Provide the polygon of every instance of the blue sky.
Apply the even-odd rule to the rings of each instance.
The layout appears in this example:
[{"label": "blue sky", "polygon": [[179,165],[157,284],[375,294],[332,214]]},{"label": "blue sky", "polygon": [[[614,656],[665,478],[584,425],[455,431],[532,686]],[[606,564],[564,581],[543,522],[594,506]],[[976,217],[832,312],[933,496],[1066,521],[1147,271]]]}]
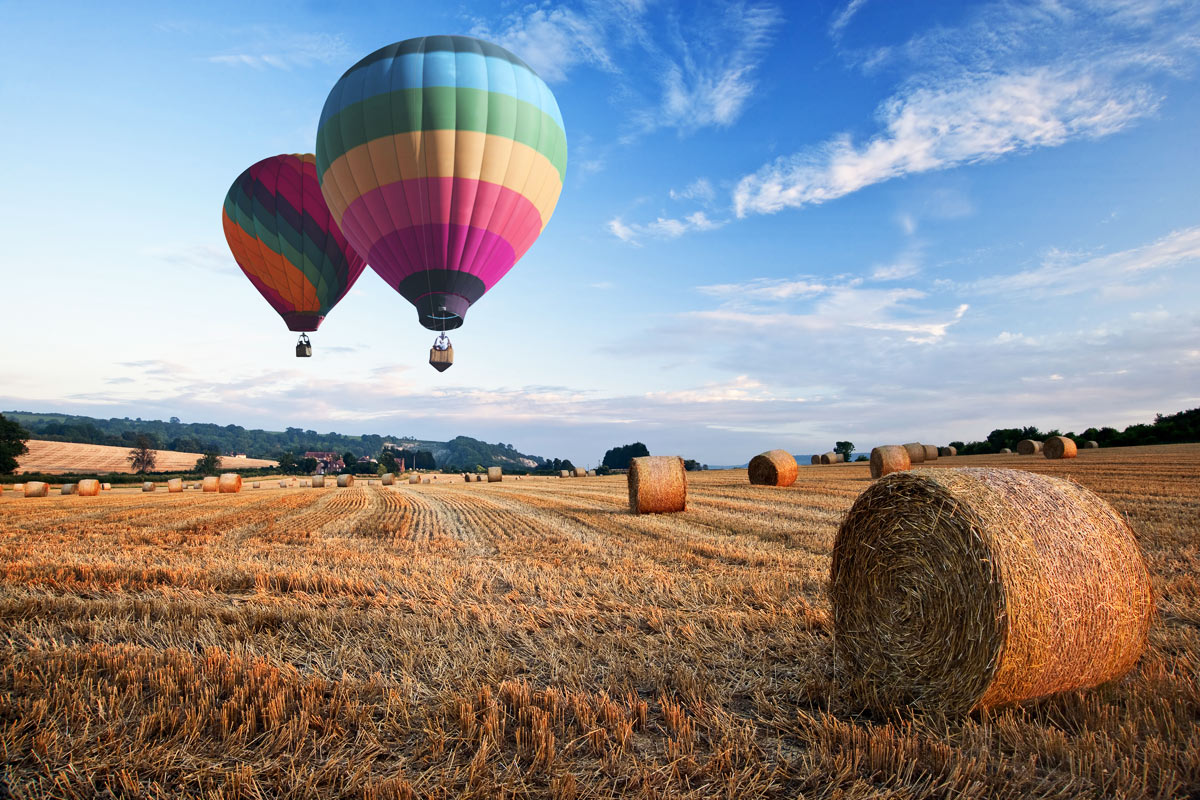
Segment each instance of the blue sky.
[{"label": "blue sky", "polygon": [[[609,446],[635,441],[714,464],[741,463],[764,448],[819,452],[843,438],[858,444],[981,438],[994,427],[1124,425],[1200,404],[1200,91],[1200,5],[1162,1],[941,3],[678,3],[628,0],[568,3],[394,3],[0,4],[0,144],[8,156],[0,205],[5,245],[0,261],[7,344],[0,353],[0,407],[326,430],[440,437],[466,434],[592,465]],[[476,306],[455,339],[456,365],[440,375],[425,364],[431,338],[411,306],[368,270],[314,336],[315,358],[292,357],[293,336],[238,270],[223,240],[219,208],[230,183],[247,165],[276,152],[312,152],[321,105],[338,76],[362,56],[392,41],[436,33],[474,33],[514,50],[549,82],[563,111],[570,152],[566,183],[554,218],[526,257]]]}]

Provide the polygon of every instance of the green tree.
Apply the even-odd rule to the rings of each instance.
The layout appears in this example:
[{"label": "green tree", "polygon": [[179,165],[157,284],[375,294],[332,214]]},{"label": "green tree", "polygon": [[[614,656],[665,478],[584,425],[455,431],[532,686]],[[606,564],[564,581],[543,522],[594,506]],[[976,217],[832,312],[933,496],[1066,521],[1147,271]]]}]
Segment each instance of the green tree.
[{"label": "green tree", "polygon": [[202,475],[216,475],[220,469],[220,452],[209,447],[196,462],[195,470]]},{"label": "green tree", "polygon": [[277,458],[280,470],[285,474],[296,472],[297,464],[295,456],[291,451],[284,451],[279,454]]},{"label": "green tree", "polygon": [[854,443],[847,441],[839,441],[835,443],[834,452],[842,454],[845,462],[850,462],[855,448]]},{"label": "green tree", "polygon": [[127,459],[135,473],[142,474],[152,471],[156,465],[156,453],[154,440],[146,434],[138,434],[133,441],[133,445],[128,454]]},{"label": "green tree", "polygon": [[703,466],[697,461],[693,459],[684,459],[684,466],[686,471],[699,471]]},{"label": "green tree", "polygon": [[6,418],[0,413],[0,474],[11,474],[18,466],[18,457],[29,452],[25,443],[30,436],[29,432],[16,422]]},{"label": "green tree", "polygon": [[300,460],[298,466],[301,474],[314,474],[318,466],[318,462],[316,458],[308,457]]},{"label": "green tree", "polygon": [[647,446],[639,441],[629,444],[609,449],[605,454],[602,460],[603,465],[612,469],[628,469],[632,458],[650,455]]},{"label": "green tree", "polygon": [[348,452],[343,453],[342,458],[344,465],[344,472],[351,473],[353,472],[358,459],[352,452],[346,451]]},{"label": "green tree", "polygon": [[384,472],[396,473],[399,472],[399,465],[395,455],[391,449],[384,449],[379,456],[379,465]]}]

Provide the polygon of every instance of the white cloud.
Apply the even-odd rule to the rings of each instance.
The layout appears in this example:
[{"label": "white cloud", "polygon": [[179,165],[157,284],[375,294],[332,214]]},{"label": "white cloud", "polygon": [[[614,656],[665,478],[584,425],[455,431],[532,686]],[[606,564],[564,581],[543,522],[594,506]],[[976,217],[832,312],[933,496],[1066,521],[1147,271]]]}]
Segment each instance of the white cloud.
[{"label": "white cloud", "polygon": [[892,263],[876,265],[873,269],[871,275],[871,280],[882,281],[898,280],[914,276],[921,271],[921,262],[919,251],[915,248],[911,248],[903,253]]},{"label": "white cloud", "polygon": [[548,83],[565,81],[570,70],[577,65],[586,64],[611,72],[616,70],[608,50],[604,25],[607,16],[594,16],[563,7],[550,9],[536,8],[525,15],[517,15],[509,18],[501,29],[493,31],[481,23],[475,25],[472,34],[495,42],[515,53],[527,63]]},{"label": "white cloud", "polygon": [[783,280],[759,278],[747,282],[698,286],[697,291],[711,296],[734,299],[765,301],[780,301],[819,295],[829,290],[828,285],[806,280]]},{"label": "white cloud", "polygon": [[867,0],[850,0],[831,21],[829,27],[829,34],[835,38],[839,38],[851,20],[865,4]]},{"label": "white cloud", "polygon": [[717,229],[726,224],[727,220],[712,220],[702,211],[697,211],[680,219],[660,216],[653,222],[642,224],[627,224],[619,217],[615,217],[606,223],[606,227],[614,236],[630,244],[639,245],[639,240],[644,238],[667,239],[678,238],[691,231],[709,231]]},{"label": "white cloud", "polygon": [[1101,256],[1088,257],[1053,250],[1039,267],[1013,274],[988,277],[965,285],[965,289],[982,294],[1029,295],[1036,297],[1064,296],[1092,291],[1100,291],[1113,296],[1122,296],[1124,287],[1135,289],[1149,281],[1148,274],[1190,263],[1200,261],[1200,226],[1173,232],[1149,244]]},{"label": "white cloud", "polygon": [[671,189],[668,194],[672,200],[694,200],[707,203],[715,199],[715,191],[708,179],[701,177],[689,184],[682,190]]},{"label": "white cloud", "polygon": [[636,244],[636,238],[637,234],[635,230],[626,224],[618,217],[615,217],[606,224],[607,229],[615,236],[623,241]]},{"label": "white cloud", "polygon": [[208,62],[232,66],[246,66],[257,69],[271,68],[289,70],[295,67],[305,67],[318,63],[331,64],[345,62],[350,56],[350,49],[342,36],[328,33],[300,34],[260,28],[250,29],[247,40],[231,52],[207,57]]},{"label": "white cloud", "polygon": [[785,208],[827,202],[876,183],[911,174],[993,160],[1009,153],[1059,145],[1075,137],[1103,137],[1154,111],[1158,101],[1143,87],[1120,87],[1097,75],[1044,67],[987,76],[963,76],[954,81],[907,90],[887,100],[878,111],[885,131],[858,145],[847,135],[839,135],[815,149],[779,159],[740,181],[733,196],[737,215],[774,213]]}]

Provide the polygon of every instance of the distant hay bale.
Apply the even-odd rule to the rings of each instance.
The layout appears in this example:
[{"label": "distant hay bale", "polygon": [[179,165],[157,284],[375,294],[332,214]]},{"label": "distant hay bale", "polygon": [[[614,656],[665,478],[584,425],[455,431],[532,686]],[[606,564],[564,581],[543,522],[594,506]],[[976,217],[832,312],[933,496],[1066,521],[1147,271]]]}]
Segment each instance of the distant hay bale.
[{"label": "distant hay bale", "polygon": [[311,477],[311,484],[312,488],[325,488],[325,475],[315,475]]},{"label": "distant hay bale", "polygon": [[467,473],[463,473],[462,478],[463,476],[464,482],[468,483],[473,481],[473,477],[472,475]]},{"label": "distant hay bale", "polygon": [[425,484],[430,484],[431,482],[431,478],[429,477],[425,477],[422,482]]},{"label": "distant hay bale", "polygon": [[252,487],[253,489],[257,489],[261,488],[261,482],[252,482]]},{"label": "distant hay bale", "polygon": [[[596,477],[597,474],[595,470],[587,470],[586,473],[587,477]],[[519,475],[518,478],[519,480]]]},{"label": "distant hay bale", "polygon": [[23,489],[25,498],[39,498],[48,496],[49,488],[49,484],[45,482],[36,481],[24,482]]},{"label": "distant hay bale", "polygon": [[487,482],[502,482],[502,468],[498,466],[487,467]]},{"label": "distant hay bale", "polygon": [[155,492],[157,487],[155,483],[151,482],[143,482],[142,487],[142,492]]},{"label": "distant hay bale", "polygon": [[1003,448],[998,452],[1001,454],[1012,454],[1013,451],[1009,448]]},{"label": "distant hay bale", "polygon": [[481,474],[475,474],[474,477],[474,481],[477,482],[483,482],[484,476]]},{"label": "distant hay bale", "polygon": [[900,445],[886,445],[873,448],[870,455],[870,474],[873,479],[877,479],[894,472],[907,471],[912,467],[907,448]]},{"label": "distant hay bale", "polygon": [[952,457],[957,455],[957,449],[952,446],[946,446],[938,449],[939,457]]},{"label": "distant hay bale", "polygon": [[1077,447],[1074,441],[1066,437],[1060,436],[1055,436],[1047,439],[1043,445],[1042,451],[1045,458],[1054,460],[1075,458],[1077,455]]},{"label": "distant hay bale", "polygon": [[937,460],[939,456],[939,451],[938,447],[931,445],[924,445],[925,453],[925,461],[928,462]]},{"label": "distant hay bale", "polygon": [[1093,440],[1087,440],[1083,445],[1083,449],[1098,449],[1099,445],[1097,441]]},{"label": "distant hay bale", "polygon": [[67,483],[61,485],[60,490],[60,495],[72,495],[76,494],[76,490],[77,486],[73,483]]},{"label": "distant hay bale", "polygon": [[565,470],[560,470],[560,478],[566,478],[570,476],[570,471],[563,469]]},{"label": "distant hay bale", "polygon": [[177,479],[169,479],[167,482],[167,488],[169,493],[181,493],[183,490],[183,484],[182,479],[175,478]]},{"label": "distant hay bale", "polygon": [[390,486],[394,485],[395,481],[395,475],[389,472],[384,474],[381,478],[382,485],[386,486]]},{"label": "distant hay bale", "polygon": [[241,491],[242,487],[242,476],[237,473],[225,473],[220,476],[218,482],[218,489],[220,493],[237,493]]},{"label": "distant hay bale", "polygon": [[1043,442],[1027,439],[1018,442],[1016,448],[1018,454],[1025,455],[1033,455],[1042,452]]},{"label": "distant hay bale", "polygon": [[101,490],[100,481],[93,479],[83,479],[78,482],[76,488],[76,494],[86,497],[91,497],[98,496]]},{"label": "distant hay bale", "polygon": [[202,490],[205,492],[218,492],[219,480],[216,476],[205,476],[202,481]]},{"label": "distant hay bale", "polygon": [[579,478],[587,476],[587,470],[582,468],[576,468],[573,473],[575,477]]},{"label": "distant hay bale", "polygon": [[830,451],[820,455],[820,463],[826,465],[840,463],[842,459],[841,454]]},{"label": "distant hay bale", "polygon": [[668,513],[686,510],[687,479],[683,459],[677,456],[644,456],[631,459],[627,480],[631,513]]},{"label": "distant hay bale", "polygon": [[354,476],[349,474],[342,474],[337,476],[337,487],[342,488],[352,487],[354,484]]},{"label": "distant hay bale", "polygon": [[810,465],[817,465],[821,464],[821,457],[818,453],[817,455],[812,455],[810,461]]},{"label": "distant hay bale", "polygon": [[111,483],[106,482],[102,484],[102,488],[104,491],[108,491],[112,489]]},{"label": "distant hay bale", "polygon": [[798,466],[794,457],[785,450],[775,449],[757,455],[751,459],[748,465],[748,474],[749,482],[753,485],[760,485],[782,487],[794,485],[798,475]]},{"label": "distant hay bale", "polygon": [[280,480],[278,483],[279,488],[287,488],[288,484],[286,480]]},{"label": "distant hay bale", "polygon": [[830,588],[837,665],[849,691],[868,707],[887,710],[904,704],[956,714],[1094,686],[1127,673],[1144,650],[1153,607],[1149,574],[1135,538],[1122,516],[1097,495],[1072,482],[1018,470],[993,468],[902,471],[880,480],[858,497],[839,528],[833,549]]},{"label": "distant hay bale", "polygon": [[914,442],[901,445],[907,450],[911,465],[915,466],[924,462],[926,453],[923,445],[919,443]]},{"label": "distant hay bale", "polygon": [[416,473],[412,473],[409,478],[409,484],[421,484],[421,475]]}]

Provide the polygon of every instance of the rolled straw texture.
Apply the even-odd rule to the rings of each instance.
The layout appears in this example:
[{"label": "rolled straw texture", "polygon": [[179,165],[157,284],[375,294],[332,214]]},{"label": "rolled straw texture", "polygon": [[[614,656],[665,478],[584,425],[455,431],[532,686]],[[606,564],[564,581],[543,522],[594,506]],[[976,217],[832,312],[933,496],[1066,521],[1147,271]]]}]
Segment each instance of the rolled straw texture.
[{"label": "rolled straw texture", "polygon": [[385,473],[381,478],[382,485],[389,486],[394,485],[395,481],[395,475],[392,473]]},{"label": "rolled straw texture", "polygon": [[49,486],[46,482],[33,481],[24,483],[23,489],[25,497],[48,497]]},{"label": "rolled straw texture", "polygon": [[1018,442],[1016,448],[1018,454],[1025,455],[1033,455],[1041,452],[1042,446],[1042,442],[1033,440],[1026,439]]},{"label": "rolled straw texture", "polygon": [[487,467],[487,482],[502,482],[502,468],[497,466]]},{"label": "rolled straw texture", "polygon": [[560,478],[565,478],[570,477],[570,471],[566,470],[561,470],[560,473]]},{"label": "rolled straw texture", "polygon": [[1044,443],[1042,450],[1044,456],[1048,459],[1064,459],[1075,458],[1077,455],[1077,447],[1074,441],[1066,437],[1058,436],[1048,438]]},{"label": "rolled straw texture", "polygon": [[574,477],[587,477],[587,470],[582,468],[576,468],[574,471]]},{"label": "rolled straw texture", "polygon": [[183,484],[182,479],[175,478],[177,479],[169,479],[167,482],[167,488],[169,493],[181,493],[183,490]]},{"label": "rolled straw texture", "polygon": [[202,481],[202,490],[205,492],[218,492],[219,479],[215,476],[205,476]]},{"label": "rolled straw texture", "polygon": [[142,485],[142,492],[155,492],[157,487],[155,483],[151,482],[144,482]]},{"label": "rolled straw texture", "polygon": [[904,704],[956,714],[1097,685],[1125,674],[1144,651],[1153,607],[1148,570],[1135,538],[1122,517],[1097,495],[1069,481],[1017,470],[976,468],[909,471],[885,477],[860,495],[839,528],[833,550],[830,589],[834,618],[835,652],[849,690],[866,706],[885,710]]},{"label": "rolled straw texture", "polygon": [[798,466],[794,457],[786,451],[781,449],[775,449],[757,455],[750,460],[748,467],[748,475],[751,485],[760,485],[784,487],[794,484],[798,475]]},{"label": "rolled straw texture", "polygon": [[923,445],[919,443],[908,443],[901,446],[907,450],[911,465],[916,465],[924,462],[925,458],[925,450]]},{"label": "rolled straw texture", "polygon": [[62,484],[60,488],[60,495],[75,495],[77,487],[75,483],[69,483],[65,484]]},{"label": "rolled straw texture", "polygon": [[281,480],[278,482],[279,488],[287,488],[288,484],[286,480]]},{"label": "rolled straw texture", "polygon": [[261,482],[256,481],[251,484],[252,488],[257,489],[261,488]]},{"label": "rolled straw texture", "polygon": [[589,477],[596,477],[597,474],[595,470],[587,470],[586,472],[586,476]]},{"label": "rolled straw texture", "polygon": [[627,478],[630,506],[632,513],[666,513],[686,510],[687,479],[683,459],[677,456],[646,456],[632,458]]},{"label": "rolled straw texture", "polygon": [[325,484],[325,476],[321,475],[316,475],[311,477],[311,484],[313,488],[324,488]]},{"label": "rolled straw texture", "polygon": [[409,484],[421,484],[421,476],[415,473],[409,476]]},{"label": "rolled straw texture", "polygon": [[242,485],[242,476],[237,473],[226,473],[219,476],[218,487],[219,493],[237,493],[241,491]]},{"label": "rolled straw texture", "polygon": [[422,482],[422,483],[426,484],[430,484],[431,482],[431,478],[429,477],[425,477]]},{"label": "rolled straw texture", "polygon": [[931,445],[924,445],[925,455],[925,461],[928,462],[937,460],[939,456],[939,451],[938,447]]},{"label": "rolled straw texture", "polygon": [[820,455],[820,463],[824,465],[839,463],[838,456],[840,454],[830,451]]},{"label": "rolled straw texture", "polygon": [[819,465],[821,462],[821,457],[819,454],[811,456],[810,463],[812,465]]},{"label": "rolled straw texture", "polygon": [[482,474],[476,474],[474,477],[474,481],[477,482],[482,482],[484,477]]},{"label": "rolled straw texture", "polygon": [[1013,451],[1009,448],[1003,448],[999,451],[1000,453],[1001,454],[1012,454]]},{"label": "rolled straw texture", "polygon": [[1086,449],[1098,449],[1099,445],[1097,441],[1089,440],[1084,443],[1083,448]]},{"label": "rolled straw texture", "polygon": [[76,493],[81,496],[89,497],[98,496],[101,490],[100,481],[92,479],[83,479],[78,482],[76,488]]},{"label": "rolled straw texture", "polygon": [[472,482],[473,478],[471,474],[464,473],[462,476],[464,480],[464,482]]},{"label": "rolled straw texture", "polygon": [[938,452],[940,457],[952,457],[957,455],[957,449],[952,446],[938,448]]},{"label": "rolled straw texture", "polygon": [[110,483],[106,482],[102,484],[102,488],[104,491],[108,491],[112,488]]},{"label": "rolled straw texture", "polygon": [[870,455],[870,475],[874,480],[894,472],[910,470],[911,464],[907,449],[899,444],[874,447]]},{"label": "rolled straw texture", "polygon": [[349,474],[337,475],[337,485],[340,489],[354,486],[354,476]]}]

